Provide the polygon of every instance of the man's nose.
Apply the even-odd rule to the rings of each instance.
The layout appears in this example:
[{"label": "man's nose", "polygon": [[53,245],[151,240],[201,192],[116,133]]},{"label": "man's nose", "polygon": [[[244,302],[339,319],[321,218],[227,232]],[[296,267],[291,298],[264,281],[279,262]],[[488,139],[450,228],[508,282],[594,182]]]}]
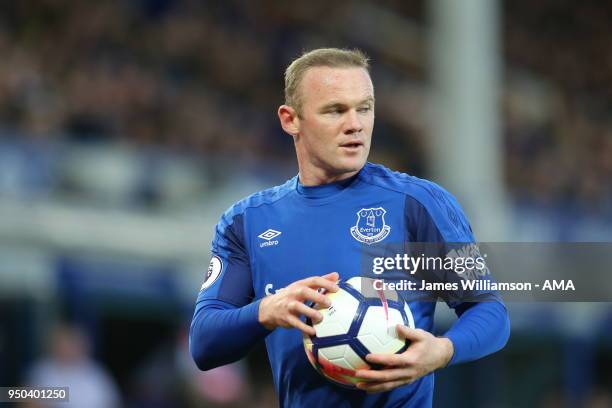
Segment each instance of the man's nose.
[{"label": "man's nose", "polygon": [[357,111],[351,108],[347,113],[345,128],[345,134],[349,134],[358,133],[363,130],[363,125]]}]

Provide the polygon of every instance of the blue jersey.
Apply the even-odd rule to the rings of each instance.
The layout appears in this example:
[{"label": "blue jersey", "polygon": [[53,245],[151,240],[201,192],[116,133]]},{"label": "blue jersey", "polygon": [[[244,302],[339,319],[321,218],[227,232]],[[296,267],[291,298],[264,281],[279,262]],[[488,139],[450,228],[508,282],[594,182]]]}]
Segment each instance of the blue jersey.
[{"label": "blue jersey", "polygon": [[[474,240],[469,224],[455,199],[443,189],[431,182],[389,170],[383,166],[367,163],[355,177],[341,182],[307,188],[300,184],[297,176],[282,185],[255,194],[235,204],[220,219],[212,245],[213,258],[198,298],[190,335],[190,348],[199,368],[207,369],[239,359],[261,338],[265,340],[280,405],[286,407],[332,406],[337,407],[431,407],[434,382],[433,373],[389,392],[369,395],[360,390],[345,389],[331,383],[318,374],[310,364],[304,351],[301,332],[296,329],[265,330],[258,322],[259,299],[298,280],[335,271],[344,279],[360,275],[363,251],[375,244],[389,242],[470,242]],[[459,319],[446,335],[453,343],[455,351],[450,364],[476,359],[499,349],[507,342],[509,330],[507,313],[501,301],[481,303],[448,302],[459,314]],[[435,301],[415,301],[410,303],[416,327],[432,332]]]}]

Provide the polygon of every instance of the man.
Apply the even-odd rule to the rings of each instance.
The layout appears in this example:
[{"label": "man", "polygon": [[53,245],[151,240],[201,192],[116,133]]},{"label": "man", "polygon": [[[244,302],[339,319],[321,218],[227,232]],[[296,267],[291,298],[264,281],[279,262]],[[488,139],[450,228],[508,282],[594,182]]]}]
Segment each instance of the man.
[{"label": "man", "polygon": [[[319,321],[321,313],[308,306],[307,301],[329,306],[329,300],[320,289],[331,292],[339,290],[336,282],[359,274],[360,255],[364,249],[379,242],[474,242],[471,229],[454,198],[435,184],[366,162],[369,151],[374,122],[374,92],[367,59],[361,52],[335,49],[317,49],[301,56],[288,67],[285,74],[285,103],[277,110],[282,128],[293,137],[300,174],[284,184],[253,195],[235,204],[220,219],[212,245],[213,258],[197,301],[190,337],[191,352],[198,366],[205,370],[240,359],[258,340],[265,339],[280,404],[285,407],[343,406],[398,406],[415,407],[432,406],[433,371],[447,365],[476,359],[502,348],[509,337],[509,324],[506,309],[501,301],[475,303],[450,302],[460,318],[442,338],[431,335],[435,302],[410,302],[417,329],[398,326],[398,333],[411,342],[407,350],[400,355],[369,355],[367,361],[386,367],[381,370],[358,370],[356,376],[363,379],[358,390],[348,390],[329,383],[311,367],[303,350],[301,332],[313,335],[315,330],[303,322],[303,316]],[[384,226],[384,233],[366,237],[351,232],[357,215],[364,209],[379,209],[377,217],[367,222]]]},{"label": "man", "polygon": [[48,338],[49,344],[48,355],[36,362],[30,370],[26,382],[28,386],[69,387],[69,402],[42,401],[40,407],[75,407],[110,408],[122,406],[119,389],[106,369],[91,357],[90,346],[90,340],[84,331],[77,326],[67,323],[60,323],[52,328],[51,334]]}]

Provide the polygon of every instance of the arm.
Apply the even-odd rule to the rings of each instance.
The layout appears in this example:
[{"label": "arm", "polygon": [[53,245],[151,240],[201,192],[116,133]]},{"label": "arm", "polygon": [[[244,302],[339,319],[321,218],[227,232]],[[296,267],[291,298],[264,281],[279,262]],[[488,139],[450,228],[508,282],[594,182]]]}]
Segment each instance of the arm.
[{"label": "arm", "polygon": [[366,357],[369,363],[378,364],[389,367],[383,370],[358,370],[356,376],[366,380],[357,385],[360,389],[370,392],[378,392],[387,391],[402,385],[408,384],[437,369],[453,364],[475,360],[499,350],[505,345],[509,336],[509,319],[504,305],[500,302],[493,302],[465,303],[456,309],[459,317],[444,337],[435,337],[430,333],[420,329],[412,329],[405,326],[398,325],[397,330],[399,335],[411,342],[410,346],[403,354],[371,354]]},{"label": "arm", "polygon": [[[510,328],[509,317],[505,306],[500,296],[494,292],[459,292],[457,293],[440,293],[448,305],[454,309],[458,319],[443,337],[451,341],[452,352],[443,366],[476,360],[503,348],[509,338]],[[474,236],[469,221],[455,198],[443,189],[433,183],[428,186],[429,194],[420,196],[419,199],[407,196],[405,208],[408,234],[411,239],[420,242],[432,242],[441,243],[445,247],[441,255],[446,256],[452,250],[461,250],[463,245],[475,242]],[[457,282],[461,280],[456,274],[452,273],[447,275],[441,273],[438,278],[445,282]],[[480,256],[479,252],[475,253],[468,251],[471,256]],[[490,280],[492,276],[485,276],[480,278]]]},{"label": "arm", "polygon": [[254,295],[249,257],[244,243],[243,214],[228,210],[217,225],[212,247],[213,256],[197,300],[195,310],[190,329],[190,351],[197,366],[203,371],[238,360],[244,356],[254,345],[266,335],[268,331],[256,320],[260,301],[254,301]]},{"label": "arm", "polygon": [[[399,335],[410,341],[410,345],[404,353],[391,355],[381,354],[371,354],[366,357],[368,362],[385,366],[385,370],[359,370],[355,375],[364,379],[357,387],[368,392],[376,392],[387,391],[402,385],[410,383],[435,370],[449,365],[478,359],[501,349],[507,342],[510,330],[509,318],[504,304],[496,293],[461,293],[456,296],[445,299],[449,305],[455,309],[458,319],[443,337],[436,337],[430,333],[421,329],[413,329],[399,325],[397,329]],[[444,251],[444,255],[458,243],[469,243],[474,241],[471,229],[463,212],[452,196],[436,186],[437,194],[431,194],[435,199],[428,201],[424,199],[420,201],[410,197],[406,199],[406,214],[409,241],[451,244]],[[442,277],[442,281],[457,280],[456,276]],[[477,300],[467,303],[466,299]]]},{"label": "arm", "polygon": [[190,330],[190,351],[198,368],[206,370],[238,360],[245,356],[255,343],[260,340],[277,327],[296,328],[310,335],[314,335],[314,328],[301,321],[300,316],[304,315],[318,322],[322,317],[319,311],[307,306],[304,302],[318,303],[329,306],[330,302],[328,297],[317,291],[320,287],[330,292],[337,291],[338,274],[334,272],[320,277],[316,276],[297,281],[274,294],[241,307],[236,306],[217,300],[201,300],[197,304]]},{"label": "arm", "polygon": [[190,334],[190,351],[197,366],[203,371],[239,360],[246,355],[253,345],[265,337],[270,332],[258,322],[259,300],[239,308],[224,302],[207,300],[198,303],[191,325]]},{"label": "arm", "polygon": [[299,317],[306,316],[318,322],[322,317],[320,313],[303,302],[309,302],[329,305],[329,298],[316,290],[321,288],[331,292],[337,291],[338,274],[334,272],[321,277],[310,277],[295,282],[273,295],[254,301],[254,295],[249,258],[244,243],[242,223],[242,215],[229,216],[227,212],[218,225],[212,249],[213,255],[205,281],[200,292],[190,330],[190,352],[198,367],[203,371],[238,360],[246,355],[255,343],[263,338],[272,330],[278,327],[297,328],[308,334],[314,335],[314,329],[303,322]]},{"label": "arm", "polygon": [[476,303],[464,303],[455,309],[458,319],[443,336],[451,340],[454,352],[448,364],[451,365],[475,360],[496,352],[503,348],[507,342],[510,334],[510,325],[508,313],[502,301],[489,301]]}]

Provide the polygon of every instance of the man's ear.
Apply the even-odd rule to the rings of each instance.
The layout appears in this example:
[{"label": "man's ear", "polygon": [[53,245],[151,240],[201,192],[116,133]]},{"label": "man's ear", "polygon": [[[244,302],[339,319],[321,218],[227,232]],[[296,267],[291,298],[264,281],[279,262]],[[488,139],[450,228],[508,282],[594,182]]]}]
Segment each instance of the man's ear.
[{"label": "man's ear", "polygon": [[291,135],[295,138],[299,132],[300,120],[297,113],[295,109],[290,106],[286,105],[281,105],[278,109],[277,113],[280,121],[281,126],[285,132]]}]

